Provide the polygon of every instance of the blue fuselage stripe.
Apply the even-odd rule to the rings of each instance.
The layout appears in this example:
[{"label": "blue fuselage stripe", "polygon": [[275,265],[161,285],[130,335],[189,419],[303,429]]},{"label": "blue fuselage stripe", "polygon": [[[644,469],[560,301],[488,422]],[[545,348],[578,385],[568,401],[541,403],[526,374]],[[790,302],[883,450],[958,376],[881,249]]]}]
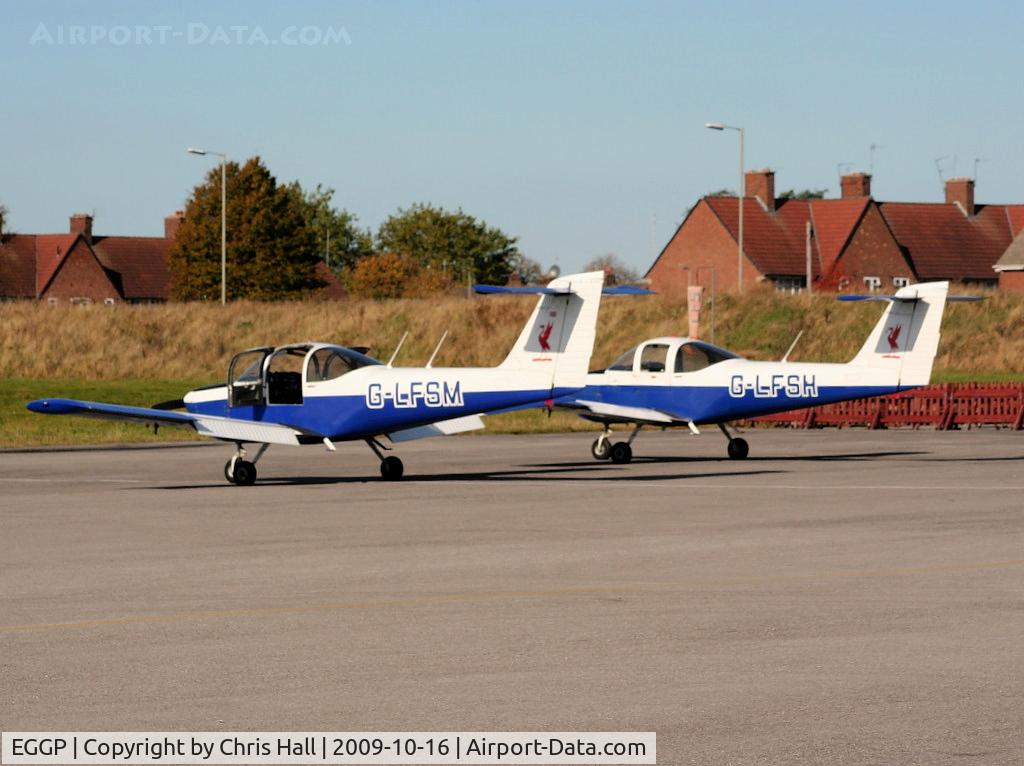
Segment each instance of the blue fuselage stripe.
[{"label": "blue fuselage stripe", "polygon": [[569,404],[576,400],[588,400],[629,407],[652,409],[683,420],[692,420],[696,423],[716,423],[848,400],[889,394],[908,389],[894,386],[820,386],[816,396],[782,396],[758,397],[754,391],[747,390],[740,396],[734,396],[726,386],[694,387],[690,386],[592,385],[580,392],[558,400],[556,404]]},{"label": "blue fuselage stripe", "polygon": [[188,403],[188,412],[287,425],[302,431],[339,440],[365,438],[467,415],[480,414],[564,396],[576,389],[556,389],[483,392],[463,392],[463,406],[396,406],[394,400],[385,400],[377,407],[370,408],[364,395],[308,397],[300,404],[290,404],[228,407],[226,400]]}]

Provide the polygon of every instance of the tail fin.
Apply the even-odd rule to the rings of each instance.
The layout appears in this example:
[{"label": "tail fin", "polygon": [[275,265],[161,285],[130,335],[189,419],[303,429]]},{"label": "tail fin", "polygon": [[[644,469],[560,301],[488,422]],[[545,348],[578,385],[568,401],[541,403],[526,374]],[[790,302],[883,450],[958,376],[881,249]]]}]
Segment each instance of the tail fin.
[{"label": "tail fin", "polygon": [[509,354],[499,367],[508,370],[551,370],[552,387],[584,387],[596,334],[596,323],[603,286],[604,271],[595,271],[563,276],[552,281],[537,292],[543,292],[534,311]]},{"label": "tail fin", "polygon": [[889,305],[855,358],[851,361],[851,365],[877,371],[890,384],[906,387],[927,385],[930,381],[933,362],[938,348],[941,321],[949,288],[949,282],[934,282],[912,285],[900,289],[892,296],[871,296],[870,299],[891,301]]}]

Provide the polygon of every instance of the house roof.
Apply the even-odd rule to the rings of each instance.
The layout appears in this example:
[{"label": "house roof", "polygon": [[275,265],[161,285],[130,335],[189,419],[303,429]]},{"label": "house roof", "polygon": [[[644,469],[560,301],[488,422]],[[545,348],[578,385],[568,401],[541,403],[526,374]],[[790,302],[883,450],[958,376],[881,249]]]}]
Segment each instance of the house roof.
[{"label": "house roof", "polygon": [[[140,237],[93,237],[91,251],[125,299],[167,299],[169,295],[169,279],[166,264],[166,257],[172,242],[162,238]],[[66,234],[13,235],[0,246],[0,296],[18,298],[34,298],[42,295],[69,253],[81,236],[75,232]],[[79,246],[90,247],[82,237]]]},{"label": "house roof", "polygon": [[989,205],[978,206],[973,216],[966,216],[957,205],[942,203],[901,203],[883,202],[877,204],[894,236],[906,253],[918,277],[922,279],[952,278],[957,279],[993,279],[992,267],[1009,245],[1013,236],[1013,220],[1022,218],[1024,206]]},{"label": "house roof", "polygon": [[[869,198],[824,200],[807,200],[785,199],[777,200],[775,213],[767,211],[756,199],[747,198],[744,205],[744,251],[761,273],[767,275],[803,275],[806,271],[806,223],[811,220],[815,236],[812,242],[812,276],[817,277],[831,269],[849,241],[869,202]],[[707,197],[707,202],[734,239],[738,239],[738,207],[736,197]]]},{"label": "house roof", "polygon": [[121,287],[125,299],[166,299],[170,297],[167,257],[172,241],[164,238],[103,236],[93,238],[93,249],[104,268],[119,273],[122,283]]},{"label": "house roof", "polygon": [[[787,274],[802,274],[806,271],[804,237],[804,227],[809,217],[809,208],[804,200],[780,200],[774,214],[770,213],[754,198],[744,198],[744,252],[762,274],[770,275]],[[715,196],[704,198],[706,202],[734,239],[738,240],[739,208],[736,197]],[[815,256],[814,270],[816,274],[820,268]]]},{"label": "house roof", "polygon": [[15,298],[33,298],[37,295],[35,283],[36,269],[35,236],[13,235],[0,245],[0,296]]},{"label": "house roof", "polygon": [[35,286],[34,295],[40,295],[52,279],[60,265],[79,237],[77,234],[35,235],[34,239],[35,261],[34,265],[35,273]]}]

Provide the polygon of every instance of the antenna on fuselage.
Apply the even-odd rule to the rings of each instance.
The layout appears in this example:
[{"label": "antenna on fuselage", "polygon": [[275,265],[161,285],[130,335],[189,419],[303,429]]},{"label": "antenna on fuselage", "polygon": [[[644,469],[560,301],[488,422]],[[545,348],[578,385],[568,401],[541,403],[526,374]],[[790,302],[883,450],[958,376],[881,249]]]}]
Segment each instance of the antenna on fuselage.
[{"label": "antenna on fuselage", "polygon": [[426,368],[431,368],[433,362],[437,355],[449,332],[450,331],[446,330],[441,337],[431,356],[426,364]]},{"label": "antenna on fuselage", "polygon": [[788,358],[790,354],[794,349],[801,337],[805,330],[801,330],[790,345],[788,349],[785,354],[780,361],[784,363],[788,362]]},{"label": "antenna on fuselage", "polygon": [[393,363],[404,343],[408,335],[408,330],[403,335],[390,358],[387,364],[389,368],[393,366]]}]

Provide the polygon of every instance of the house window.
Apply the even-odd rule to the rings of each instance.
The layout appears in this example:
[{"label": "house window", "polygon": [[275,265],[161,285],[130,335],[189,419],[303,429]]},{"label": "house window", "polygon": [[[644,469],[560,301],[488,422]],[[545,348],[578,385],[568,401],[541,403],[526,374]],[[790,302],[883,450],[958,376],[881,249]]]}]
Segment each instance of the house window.
[{"label": "house window", "polygon": [[907,287],[910,283],[910,278],[906,277],[893,277],[893,283],[894,287],[898,288]]},{"label": "house window", "polygon": [[91,305],[93,302],[92,298],[88,297],[72,297],[70,300],[73,305]]},{"label": "house window", "polygon": [[47,300],[48,305],[58,305],[59,301],[59,299],[55,297],[48,297]]},{"label": "house window", "polygon": [[801,277],[796,277],[789,276],[785,277],[774,277],[773,282],[774,286],[778,291],[783,292],[795,293],[800,292],[805,288],[805,278]]},{"label": "house window", "polygon": [[114,298],[110,297],[104,299],[104,305],[110,306],[114,306],[116,302]]},{"label": "house window", "polygon": [[862,279],[867,289],[871,292],[876,292],[880,288],[881,284],[881,278],[874,276],[867,276]]}]

